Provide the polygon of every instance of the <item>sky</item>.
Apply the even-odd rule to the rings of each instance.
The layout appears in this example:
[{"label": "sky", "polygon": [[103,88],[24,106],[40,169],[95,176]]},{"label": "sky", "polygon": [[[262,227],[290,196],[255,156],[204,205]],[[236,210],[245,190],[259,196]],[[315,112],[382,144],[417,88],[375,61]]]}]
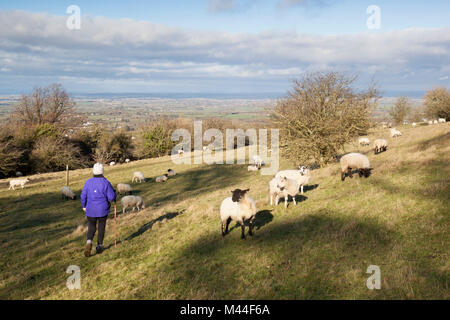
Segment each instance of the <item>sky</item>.
[{"label": "sky", "polygon": [[[450,1],[378,0],[369,1],[331,0],[242,0],[148,1],[138,0],[116,1],[60,1],[6,1],[0,0],[0,94],[28,93],[33,88],[59,82],[72,93],[229,93],[282,94],[291,87],[291,81],[309,72],[339,71],[360,77],[356,86],[363,88],[374,80],[385,95],[421,95],[424,91],[433,87],[450,85]],[[67,20],[73,22],[73,11],[67,12],[70,5],[76,5],[80,10],[80,28],[68,29]],[[375,11],[369,10],[374,4],[379,11],[378,20]]]}]

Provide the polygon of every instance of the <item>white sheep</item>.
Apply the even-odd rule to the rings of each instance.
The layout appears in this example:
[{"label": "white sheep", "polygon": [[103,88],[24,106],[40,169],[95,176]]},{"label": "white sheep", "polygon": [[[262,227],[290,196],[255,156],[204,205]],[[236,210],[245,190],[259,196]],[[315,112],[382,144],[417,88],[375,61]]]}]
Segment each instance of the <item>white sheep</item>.
[{"label": "white sheep", "polygon": [[301,192],[303,195],[303,187],[308,184],[311,177],[311,171],[304,166],[300,166],[298,170],[285,170],[279,171],[275,176],[279,178],[284,177],[297,181],[297,182],[301,188]]},{"label": "white sheep", "polygon": [[252,229],[254,220],[257,210],[256,205],[253,199],[247,194],[249,189],[244,190],[236,189],[231,192],[233,197],[229,197],[223,200],[221,204],[220,209],[221,226],[222,236],[225,236],[228,232],[228,228],[231,221],[238,221],[241,226],[241,238],[245,240],[245,222],[248,221],[249,223],[249,235],[253,235]]},{"label": "white sheep", "polygon": [[145,178],[144,173],[137,171],[133,173],[133,175],[132,182],[136,181],[135,180],[140,182],[140,184],[143,180],[145,183]]},{"label": "white sheep", "polygon": [[145,208],[145,205],[143,200],[140,196],[136,196],[128,195],[129,196],[124,196],[121,200],[122,208],[122,212],[125,213],[126,209],[129,208],[133,208],[132,210],[133,212],[136,208],[138,212],[141,208]]},{"label": "white sheep", "polygon": [[446,119],[444,118],[439,118],[438,121],[440,123],[445,123],[446,121]]},{"label": "white sheep", "polygon": [[417,124],[414,122],[412,123],[412,127],[416,127]]},{"label": "white sheep", "polygon": [[130,161],[131,160],[127,158],[126,160],[125,158],[125,163],[129,163]]},{"label": "white sheep", "polygon": [[391,128],[390,130],[390,134],[391,138],[397,137],[402,135],[402,133],[398,130],[395,128]]},{"label": "white sheep", "polygon": [[257,166],[253,165],[249,165],[248,167],[248,171],[258,171],[259,169]]},{"label": "white sheep", "polygon": [[73,200],[77,199],[75,193],[67,186],[65,186],[61,188],[62,199],[68,200],[69,198]]},{"label": "white sheep", "polygon": [[165,174],[164,175],[156,177],[155,180],[158,183],[162,182],[166,182],[168,180],[168,176],[169,175]]},{"label": "white sheep", "polygon": [[253,159],[254,165],[258,167],[259,168],[264,165],[264,162],[261,156],[257,155],[253,155]]},{"label": "white sheep", "polygon": [[438,124],[438,120],[433,120],[433,124]]},{"label": "white sheep", "polygon": [[376,154],[380,152],[388,150],[387,149],[387,145],[388,147],[387,141],[384,139],[376,139],[374,142],[374,153]]},{"label": "white sheep", "polygon": [[170,169],[168,169],[168,176],[175,176],[176,174],[176,172],[174,170]]},{"label": "white sheep", "polygon": [[370,140],[366,137],[361,137],[358,139],[358,143],[363,146],[366,146],[370,144]]},{"label": "white sheep", "polygon": [[432,125],[433,123],[432,119],[431,121],[430,119],[428,122],[428,125]]},{"label": "white sheep", "polygon": [[116,163],[113,161],[109,163],[110,166],[114,166]]},{"label": "white sheep", "polygon": [[269,188],[270,204],[272,207],[274,196],[275,198],[275,205],[278,205],[279,197],[281,193],[281,191],[278,187],[278,182],[280,178],[276,177],[275,177],[270,181],[269,182]]},{"label": "white sheep", "polygon": [[370,163],[368,157],[360,153],[350,153],[341,157],[340,161],[341,169],[341,180],[344,181],[345,179],[345,172],[348,171],[348,177],[353,178],[351,170],[353,169],[357,169],[360,177],[363,175],[367,178],[370,174],[373,169],[370,167]]},{"label": "white sheep", "polygon": [[[285,178],[287,177],[282,177],[277,179],[277,189],[279,189],[285,200],[285,208],[287,208],[288,197],[291,196],[295,206],[296,204],[295,196],[298,194],[300,185],[299,184],[296,180]],[[277,201],[276,205],[277,203],[278,205],[278,199]]]},{"label": "white sheep", "polygon": [[10,185],[8,189],[8,190],[13,189],[11,190],[15,190],[15,187],[19,186],[23,189],[26,183],[28,183],[30,180],[27,178],[23,179],[16,179],[10,180],[9,185]]},{"label": "white sheep", "polygon": [[116,189],[119,194],[126,193],[132,194],[132,189],[130,185],[128,184],[120,183],[118,184]]}]

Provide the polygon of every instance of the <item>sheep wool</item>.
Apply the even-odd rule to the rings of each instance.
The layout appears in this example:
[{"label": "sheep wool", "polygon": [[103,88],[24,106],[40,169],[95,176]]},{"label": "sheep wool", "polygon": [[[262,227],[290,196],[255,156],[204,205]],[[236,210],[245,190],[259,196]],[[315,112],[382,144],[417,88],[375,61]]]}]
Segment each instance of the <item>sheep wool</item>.
[{"label": "sheep wool", "polygon": [[145,183],[145,177],[143,173],[141,172],[134,172],[132,182],[136,181],[135,180],[140,182],[140,184],[143,180]]},{"label": "sheep wool", "polygon": [[387,149],[387,145],[388,147],[387,141],[384,139],[376,139],[374,142],[374,153],[376,154],[380,152],[388,150]]},{"label": "sheep wool", "polygon": [[360,177],[365,176],[366,178],[370,175],[372,168],[370,168],[370,163],[368,157],[360,153],[350,153],[345,155],[340,159],[341,171],[341,180],[344,181],[345,179],[345,172],[348,171],[348,177],[353,178],[351,170],[353,169],[357,169]]},{"label": "sheep wool", "polygon": [[358,139],[358,143],[363,146],[366,146],[370,144],[370,140],[366,137],[361,137]]},{"label": "sheep wool", "polygon": [[62,198],[64,200],[68,200],[69,198],[73,200],[77,199],[75,193],[67,186],[63,186],[61,190]]},{"label": "sheep wool", "polygon": [[166,182],[168,180],[168,176],[169,175],[165,174],[164,175],[156,177],[155,180],[158,183],[162,182]]},{"label": "sheep wool", "polygon": [[392,138],[397,137],[402,135],[402,133],[398,130],[394,128],[393,127],[390,131],[390,135]]},{"label": "sheep wool", "polygon": [[440,123],[445,123],[446,121],[446,119],[444,118],[439,118],[438,121]]},{"label": "sheep wool", "polygon": [[275,177],[279,178],[284,177],[295,180],[299,185],[301,188],[301,192],[303,195],[303,187],[309,183],[311,176],[311,171],[305,167],[303,166],[296,170],[283,170],[278,172]]},{"label": "sheep wool", "polygon": [[120,183],[118,184],[117,185],[117,192],[120,194],[124,193],[128,193],[130,194],[132,193],[132,189],[130,185],[128,184]]},{"label": "sheep wool", "polygon": [[228,232],[228,228],[231,221],[236,221],[240,223],[241,227],[241,238],[245,240],[245,222],[248,221],[249,223],[249,235],[253,235],[252,229],[253,227],[253,223],[257,210],[256,205],[253,199],[247,194],[249,189],[244,190],[236,189],[232,191],[232,197],[229,197],[223,200],[221,204],[220,209],[221,226],[222,236],[225,236]]},{"label": "sheep wool", "polygon": [[287,208],[288,197],[291,196],[295,206],[296,204],[295,196],[298,194],[300,185],[297,181],[293,179],[289,179],[285,177],[281,177],[281,178],[277,180],[277,187],[281,192],[285,200],[285,208]]},{"label": "sheep wool", "polygon": [[25,184],[29,182],[30,181],[27,177],[26,179],[16,179],[10,180],[9,185],[9,186],[8,190],[13,189],[11,190],[15,190],[15,187],[21,186],[22,190],[24,188]]},{"label": "sheep wool", "polygon": [[136,196],[128,195],[129,196],[124,196],[121,200],[122,208],[122,212],[125,213],[127,208],[133,208],[132,210],[133,212],[136,208],[138,212],[141,208],[145,208],[145,205],[142,198],[140,196]]},{"label": "sheep wool", "polygon": [[170,169],[168,169],[168,176],[175,176],[176,174],[176,172],[174,170]]}]

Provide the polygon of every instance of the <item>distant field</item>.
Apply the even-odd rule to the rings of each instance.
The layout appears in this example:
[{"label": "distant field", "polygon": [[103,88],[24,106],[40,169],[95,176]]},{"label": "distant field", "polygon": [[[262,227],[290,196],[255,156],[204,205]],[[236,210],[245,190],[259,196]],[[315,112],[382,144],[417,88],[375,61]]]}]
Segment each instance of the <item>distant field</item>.
[{"label": "distant field", "polygon": [[[0,299],[449,299],[450,244],[449,197],[450,124],[416,127],[401,127],[402,137],[390,140],[387,130],[372,132],[368,138],[388,137],[388,151],[375,156],[369,147],[349,145],[346,151],[359,151],[368,155],[374,168],[373,175],[367,179],[357,177],[341,182],[338,163],[312,171],[311,183],[303,195],[297,197],[297,207],[291,201],[286,211],[281,203],[277,208],[269,205],[267,182],[272,178],[248,171],[245,165],[174,165],[168,157],[139,161],[106,168],[105,176],[115,185],[120,182],[130,183],[133,171],[141,170],[150,178],[162,174],[170,167],[180,173],[163,185],[152,181],[132,184],[136,193],[144,198],[147,208],[138,213],[118,215],[118,246],[113,248],[113,219],[108,222],[104,253],[88,258],[83,256],[86,229],[85,220],[79,201],[61,201],[59,191],[64,184],[64,172],[36,175],[23,192],[7,191],[7,180],[0,180]],[[248,188],[258,207],[255,236],[240,240],[240,229],[235,226],[225,238],[220,235],[219,204],[233,188]],[[370,290],[365,286],[368,265],[377,265],[381,268],[382,290]],[[65,272],[69,264],[81,267],[81,290],[69,291],[65,285],[68,276]],[[79,194],[85,180],[91,176],[91,169],[71,171],[71,187]],[[288,162],[282,161],[282,168],[292,167]]]}]

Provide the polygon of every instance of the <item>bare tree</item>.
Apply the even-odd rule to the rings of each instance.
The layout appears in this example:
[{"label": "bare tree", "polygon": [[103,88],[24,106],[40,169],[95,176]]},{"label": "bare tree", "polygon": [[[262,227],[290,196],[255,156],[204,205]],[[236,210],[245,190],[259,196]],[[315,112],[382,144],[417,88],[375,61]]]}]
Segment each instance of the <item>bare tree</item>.
[{"label": "bare tree", "polygon": [[397,124],[402,124],[403,122],[407,117],[411,109],[410,102],[408,98],[406,97],[398,97],[394,106],[390,109],[389,114],[393,122]]},{"label": "bare tree", "polygon": [[28,95],[23,95],[16,106],[13,115],[16,119],[27,125],[41,125],[45,123],[55,124],[62,121],[63,116],[71,111],[75,104],[60,84],[53,84],[45,88],[36,88]]},{"label": "bare tree", "polygon": [[286,98],[279,100],[271,115],[272,121],[281,131],[281,144],[287,157],[299,164],[313,161],[319,165],[323,165],[332,161],[349,141],[359,134],[364,134],[372,124],[371,115],[376,104],[377,96],[377,91],[372,84],[365,92],[357,92],[351,87],[357,77],[349,77],[336,72],[322,73],[316,73],[308,74],[298,80],[294,80],[292,89]]}]

